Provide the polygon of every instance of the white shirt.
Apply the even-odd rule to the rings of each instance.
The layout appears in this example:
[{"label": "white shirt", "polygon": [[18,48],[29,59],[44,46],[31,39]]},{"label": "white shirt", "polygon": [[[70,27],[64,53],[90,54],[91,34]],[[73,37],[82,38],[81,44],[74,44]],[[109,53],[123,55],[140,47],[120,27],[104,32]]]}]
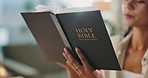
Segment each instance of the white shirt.
[{"label": "white shirt", "polygon": [[[123,67],[123,64],[126,51],[130,40],[132,36],[132,31],[131,33],[126,36],[127,37],[118,36],[120,35],[112,37],[111,36],[111,40],[116,53],[116,55],[119,61],[121,67]],[[143,78],[148,78],[148,50],[147,48],[146,52],[143,57],[141,61],[142,65],[142,71],[141,69],[142,73],[141,71]],[[107,71],[109,70],[105,71],[105,74],[106,78],[120,78],[122,73],[122,71]],[[131,78],[130,76],[129,78]]]},{"label": "white shirt", "polygon": [[142,74],[134,73],[126,70],[122,70],[121,73],[120,78],[143,78]]}]

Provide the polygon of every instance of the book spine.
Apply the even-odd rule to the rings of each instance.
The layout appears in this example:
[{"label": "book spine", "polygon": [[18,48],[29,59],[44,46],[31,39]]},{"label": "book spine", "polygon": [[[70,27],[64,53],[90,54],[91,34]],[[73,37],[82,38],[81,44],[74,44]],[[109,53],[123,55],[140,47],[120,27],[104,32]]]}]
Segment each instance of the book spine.
[{"label": "book spine", "polygon": [[63,40],[64,44],[68,49],[72,50],[72,49],[69,43],[63,30],[61,26],[58,21],[57,17],[55,15],[51,14],[51,18],[52,18],[54,23],[56,27],[58,32],[59,32],[60,35],[62,40]]}]

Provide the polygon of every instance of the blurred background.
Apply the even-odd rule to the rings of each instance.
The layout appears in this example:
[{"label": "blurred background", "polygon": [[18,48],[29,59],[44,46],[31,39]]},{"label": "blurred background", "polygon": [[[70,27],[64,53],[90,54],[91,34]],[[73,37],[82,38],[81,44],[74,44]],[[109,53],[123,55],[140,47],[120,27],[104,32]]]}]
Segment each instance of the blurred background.
[{"label": "blurred background", "polygon": [[117,34],[121,34],[123,29],[122,24],[122,16],[121,18],[122,13],[121,4],[122,6],[121,0],[0,0],[0,62],[2,62],[9,72],[14,76],[23,76],[26,78],[65,78],[67,77],[67,73],[64,69],[53,62],[48,62],[38,47],[36,42],[20,14],[20,12],[35,11],[35,7],[39,4],[45,5],[48,6],[54,6],[61,9],[75,7],[82,7],[89,6],[93,5],[100,9],[107,29],[110,36]]}]

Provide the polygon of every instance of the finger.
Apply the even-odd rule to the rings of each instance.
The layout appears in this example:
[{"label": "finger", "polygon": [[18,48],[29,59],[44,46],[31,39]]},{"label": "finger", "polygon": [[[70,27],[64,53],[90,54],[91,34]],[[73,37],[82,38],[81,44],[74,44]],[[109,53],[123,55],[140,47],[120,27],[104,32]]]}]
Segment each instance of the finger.
[{"label": "finger", "polygon": [[80,65],[71,55],[65,47],[64,50],[65,51],[64,55],[69,62],[72,66],[74,68]]},{"label": "finger", "polygon": [[62,62],[58,62],[56,63],[62,67],[67,68],[65,69],[69,69],[71,67],[67,64]]},{"label": "finger", "polygon": [[74,64],[71,63],[68,57],[68,55],[67,57],[65,53],[63,53],[63,55],[66,59],[67,60],[66,63],[70,66],[68,67],[74,68],[75,67]]},{"label": "finger", "polygon": [[67,61],[65,62],[72,68],[76,67],[72,64],[71,63],[68,57],[68,55],[67,57],[64,51],[63,54],[63,55]]},{"label": "finger", "polygon": [[[84,75],[84,71],[83,73],[84,68],[80,65],[80,66],[73,68],[74,67],[70,67],[81,77]],[[72,65],[69,61],[65,62],[69,65]]]},{"label": "finger", "polygon": [[80,74],[74,70],[74,69],[69,66],[69,64],[70,64],[67,60],[66,63],[60,62],[58,62],[56,63],[63,67],[67,69],[66,70],[69,72],[73,72],[77,74],[75,75],[81,76],[81,74]]},{"label": "finger", "polygon": [[71,66],[71,65],[73,65],[68,62],[69,60],[64,51],[63,53],[62,53],[66,60],[67,60],[66,63],[67,64]]},{"label": "finger", "polygon": [[83,75],[81,70],[80,69],[80,65],[75,66],[77,65],[75,65],[71,62],[69,61],[71,60],[67,60],[66,63],[76,72],[79,76]]},{"label": "finger", "polygon": [[96,70],[93,72],[96,77],[99,78],[105,78],[105,75],[103,70]]},{"label": "finger", "polygon": [[[80,64],[75,60],[74,59],[68,52],[68,50],[66,48],[64,49],[65,53],[63,53],[63,56],[67,59],[66,63],[80,76],[83,76],[84,75],[82,71],[80,70],[84,70],[82,68],[84,67],[80,66]],[[73,60],[72,61],[72,59],[73,59]]]},{"label": "finger", "polygon": [[75,49],[77,54],[78,54],[79,57],[81,61],[84,66],[84,67],[86,70],[90,70],[91,69],[92,70],[93,69],[90,64],[89,64],[87,60],[80,50],[80,49],[76,47]]},{"label": "finger", "polygon": [[64,48],[65,53],[63,53],[66,58],[67,58],[67,62],[66,62],[70,67],[71,65],[71,67],[80,77],[84,76],[84,71],[83,73],[84,68],[72,57],[66,48]]}]

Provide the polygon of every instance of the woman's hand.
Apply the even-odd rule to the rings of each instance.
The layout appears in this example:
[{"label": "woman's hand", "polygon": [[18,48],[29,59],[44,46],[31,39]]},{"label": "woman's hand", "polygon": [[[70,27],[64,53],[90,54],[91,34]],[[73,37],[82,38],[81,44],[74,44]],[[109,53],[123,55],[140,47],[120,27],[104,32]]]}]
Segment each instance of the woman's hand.
[{"label": "woman's hand", "polygon": [[57,62],[57,64],[58,64],[64,68],[65,68],[68,74],[68,78],[80,78],[76,72],[66,63],[61,62]]},{"label": "woman's hand", "polygon": [[63,55],[67,60],[67,62],[66,62],[70,68],[72,68],[77,74],[80,78],[105,78],[102,71],[97,70],[96,72],[95,69],[92,67],[90,65],[87,60],[84,56],[79,49],[80,48],[76,48],[76,52],[78,55],[83,65],[80,65],[70,54],[66,48],[64,48],[64,52]]}]

